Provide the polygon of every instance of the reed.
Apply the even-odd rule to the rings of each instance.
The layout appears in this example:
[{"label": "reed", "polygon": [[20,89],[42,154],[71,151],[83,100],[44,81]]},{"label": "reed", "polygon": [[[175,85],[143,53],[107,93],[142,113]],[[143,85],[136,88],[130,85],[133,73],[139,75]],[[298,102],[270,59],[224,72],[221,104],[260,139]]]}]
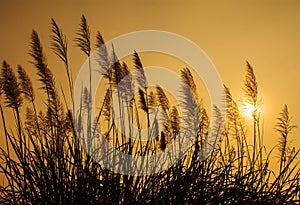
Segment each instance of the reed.
[{"label": "reed", "polygon": [[[253,136],[245,133],[247,126],[228,87],[224,87],[226,96],[227,116],[223,133],[218,125],[209,131],[222,135],[211,155],[206,159],[201,161],[197,157],[208,134],[210,119],[200,97],[199,91],[189,68],[183,68],[180,73],[182,78],[180,103],[183,105],[181,109],[171,104],[165,91],[159,86],[153,90],[147,89],[147,82],[142,61],[137,52],[133,53],[133,67],[128,67],[126,63],[119,60],[115,52],[107,48],[99,31],[96,36],[96,44],[99,67],[95,68],[90,67],[90,78],[92,70],[98,70],[105,78],[107,85],[103,93],[103,99],[99,107],[99,112],[95,121],[89,121],[89,125],[75,124],[73,117],[73,111],[63,106],[60,101],[61,96],[57,90],[54,76],[48,64],[38,33],[34,30],[31,36],[30,56],[45,96],[36,95],[29,76],[23,67],[18,66],[18,78],[12,67],[4,60],[0,75],[0,94],[4,101],[0,100],[1,122],[4,129],[0,136],[4,138],[6,144],[0,147],[0,172],[5,180],[0,186],[0,204],[7,204],[299,204],[300,176],[298,155],[299,149],[287,145],[291,131],[296,127],[292,124],[287,105],[281,112],[275,129],[280,133],[278,151],[280,158],[279,171],[271,170],[270,163],[274,158],[273,150],[267,152],[263,142],[263,135],[260,130],[259,113],[253,112]],[[115,173],[98,164],[85,148],[93,145],[93,141],[99,134],[95,127],[101,125],[106,139],[115,149],[130,155],[137,156],[155,154],[165,150],[173,140],[180,139],[183,132],[196,138],[193,147],[178,161],[168,169],[154,174],[142,176],[132,176]],[[64,64],[72,101],[73,82],[69,63],[67,38],[53,18],[51,24],[51,49]],[[247,62],[246,72],[243,89],[246,101],[258,109],[260,102],[258,95],[258,84],[255,77],[253,67]],[[82,16],[75,41],[78,48],[89,58],[92,52],[91,33],[86,18]],[[123,128],[132,133],[134,122],[139,129],[145,119],[149,129],[148,136],[156,136],[147,142],[130,139],[121,132]],[[92,120],[90,111],[91,101],[90,87],[82,89],[81,109],[78,117],[87,117]],[[159,130],[160,120],[157,116],[153,119],[149,117],[153,108],[161,107],[165,114],[163,130]],[[117,85],[125,80],[126,88],[118,91],[119,108],[112,108],[112,94]],[[5,110],[11,108],[16,117],[15,122],[17,126],[11,128]],[[103,145],[99,145],[103,160],[108,160],[108,154],[113,151]],[[114,109],[119,109],[123,123],[120,128],[116,125]],[[86,142],[80,138],[87,126],[91,128]],[[41,98],[47,103],[42,106],[35,106],[35,98]],[[123,162],[120,168],[129,170],[134,168]],[[131,78],[125,78],[131,71],[139,71]],[[216,119],[222,119],[216,107],[215,108]],[[133,96],[134,85],[138,87],[139,92]],[[26,107],[23,99],[28,100],[30,106]],[[131,116],[125,118],[125,108]],[[110,163],[118,164],[114,157]],[[189,119],[188,124],[181,119]],[[110,66],[111,59],[115,62]],[[146,168],[152,170],[150,165]]]}]

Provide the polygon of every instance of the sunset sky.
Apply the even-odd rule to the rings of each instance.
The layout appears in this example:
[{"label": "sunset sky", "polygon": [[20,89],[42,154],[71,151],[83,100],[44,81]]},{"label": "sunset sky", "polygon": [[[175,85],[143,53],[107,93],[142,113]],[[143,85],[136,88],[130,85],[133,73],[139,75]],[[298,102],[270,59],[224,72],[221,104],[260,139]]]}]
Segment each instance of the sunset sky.
[{"label": "sunset sky", "polygon": [[[101,31],[105,39],[108,40],[126,33],[145,29],[169,31],[183,36],[193,41],[208,54],[221,76],[223,81],[231,90],[236,101],[241,105],[243,96],[241,87],[245,72],[247,60],[253,66],[259,86],[259,93],[263,103],[263,114],[265,141],[269,147],[275,146],[279,135],[273,129],[280,111],[287,103],[295,125],[300,126],[300,108],[299,104],[300,98],[300,65],[299,61],[300,51],[300,1],[290,0],[282,1],[276,0],[258,1],[210,1],[192,0],[188,1],[172,0],[157,1],[159,0],[96,1],[22,1],[1,1],[0,6],[1,10],[0,15],[1,34],[0,43],[0,60],[5,60],[15,68],[17,64],[23,65],[29,72],[33,78],[35,71],[29,62],[30,58],[28,54],[31,30],[36,29],[40,36],[47,54],[49,64],[57,77],[57,81],[63,84],[66,80],[63,65],[49,49],[50,31],[50,17],[54,18],[68,37],[69,45],[69,54],[75,77],[85,58],[75,46],[74,39],[82,13],[86,16],[94,36],[97,30]],[[291,136],[293,146],[300,147],[300,128],[296,128]]]}]

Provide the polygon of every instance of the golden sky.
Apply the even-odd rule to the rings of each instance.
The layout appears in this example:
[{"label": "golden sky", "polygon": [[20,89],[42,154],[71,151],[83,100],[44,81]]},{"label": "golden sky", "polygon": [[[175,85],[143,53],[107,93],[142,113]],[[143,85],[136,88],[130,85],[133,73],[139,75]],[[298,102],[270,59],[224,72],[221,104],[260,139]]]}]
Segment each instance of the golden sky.
[{"label": "golden sky", "polygon": [[[35,73],[34,68],[28,63],[30,59],[28,53],[29,49],[30,35],[33,28],[37,30],[44,44],[50,66],[54,71],[57,77],[57,81],[62,83],[66,80],[63,66],[49,49],[50,23],[50,17],[54,18],[69,38],[69,54],[72,68],[75,75],[84,61],[84,57],[76,47],[73,40],[82,14],[86,16],[94,35],[99,29],[107,41],[124,33],[147,29],[163,30],[176,33],[193,41],[207,53],[217,68],[224,82],[231,90],[237,102],[241,103],[242,95],[241,87],[246,67],[245,61],[248,60],[254,68],[259,85],[259,92],[263,102],[263,117],[266,143],[271,147],[276,145],[278,136],[273,129],[280,110],[287,104],[292,115],[294,123],[300,125],[300,108],[299,104],[300,98],[300,65],[299,61],[300,51],[300,1],[292,0],[281,1],[277,0],[234,1],[168,0],[138,0],[116,1],[103,0],[93,1],[24,1],[1,1],[0,6],[1,10],[0,15],[1,34],[0,43],[0,60],[6,60],[15,67],[20,64]],[[294,130],[292,137],[293,146],[300,147],[300,128]]]}]

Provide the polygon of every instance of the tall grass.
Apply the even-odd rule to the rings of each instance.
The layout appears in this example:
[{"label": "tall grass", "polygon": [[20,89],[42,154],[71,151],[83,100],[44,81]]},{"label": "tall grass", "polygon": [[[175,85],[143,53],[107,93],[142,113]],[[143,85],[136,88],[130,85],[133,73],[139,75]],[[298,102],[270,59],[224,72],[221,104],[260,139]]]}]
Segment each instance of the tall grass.
[{"label": "tall grass", "polygon": [[[256,80],[253,69],[247,61],[244,89],[246,101],[255,107],[253,114],[253,136],[246,135],[246,126],[237,104],[234,100],[228,87],[224,87],[226,95],[227,117],[220,140],[209,157],[201,162],[197,157],[208,134],[209,117],[197,91],[197,87],[189,68],[181,69],[182,87],[182,116],[177,106],[173,106],[163,88],[148,89],[141,59],[137,52],[133,53],[134,68],[129,68],[126,63],[119,61],[114,51],[110,53],[104,45],[104,39],[99,31],[96,37],[96,48],[101,48],[98,52],[99,68],[92,68],[89,63],[90,77],[93,69],[98,69],[100,75],[104,76],[107,84],[106,89],[102,91],[103,99],[95,122],[87,125],[75,124],[72,110],[65,108],[61,102],[54,76],[48,64],[38,32],[32,31],[30,53],[32,65],[36,70],[42,88],[46,94],[45,106],[36,106],[36,96],[29,76],[23,67],[18,66],[17,77],[10,65],[4,61],[1,69],[0,88],[1,100],[0,107],[2,123],[4,129],[0,136],[6,143],[0,147],[0,170],[4,180],[1,185],[0,204],[174,204],[299,204],[300,176],[298,155],[299,150],[288,146],[288,137],[293,128],[287,106],[280,114],[276,128],[279,133],[279,159],[273,157],[275,153],[266,151],[263,142],[263,136],[260,129],[259,115],[256,111],[259,105]],[[144,176],[134,176],[115,173],[98,164],[85,149],[97,135],[96,129],[90,129],[100,125],[106,128],[103,132],[107,141],[118,150],[133,156],[156,154],[164,150],[175,140],[181,137],[180,130],[195,137],[194,145],[183,158],[167,169],[158,173]],[[64,64],[70,91],[70,99],[73,100],[73,81],[69,64],[67,39],[53,18],[51,26],[51,49]],[[89,59],[92,51],[91,34],[86,18],[82,16],[75,43]],[[122,133],[127,128],[131,134],[135,123],[140,129],[144,119],[149,128],[148,137],[155,136],[146,142],[129,138]],[[132,122],[131,124],[123,123],[120,128],[116,124],[114,116],[116,112],[112,105],[113,90],[123,79],[127,85],[126,89],[118,91],[119,112],[122,120]],[[77,117],[91,117],[90,109],[91,102],[91,86],[82,90],[81,110]],[[7,120],[4,109],[12,109],[15,117],[16,130],[10,130],[11,124]],[[151,119],[150,115],[154,107],[160,107],[166,114]],[[280,160],[279,171],[269,169],[271,160]],[[99,145],[101,154],[105,157],[112,150],[104,145]],[[80,139],[86,125],[89,129],[87,141]],[[179,127],[183,116],[190,121],[188,126]],[[125,78],[131,71],[137,71],[133,78]],[[131,98],[133,90],[135,85],[140,91]],[[130,114],[127,120],[123,109],[127,109]],[[161,121],[165,122],[163,129],[158,129]],[[22,106],[26,108],[26,114],[21,110]],[[108,67],[113,59],[114,64]]]}]

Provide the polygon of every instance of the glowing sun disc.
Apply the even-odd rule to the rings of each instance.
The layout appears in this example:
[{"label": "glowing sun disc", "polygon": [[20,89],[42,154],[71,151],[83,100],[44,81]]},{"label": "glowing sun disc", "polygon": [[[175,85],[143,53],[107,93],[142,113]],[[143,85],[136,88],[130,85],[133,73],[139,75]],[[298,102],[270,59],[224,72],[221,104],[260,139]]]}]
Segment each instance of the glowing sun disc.
[{"label": "glowing sun disc", "polygon": [[242,111],[244,115],[250,118],[253,118],[253,114],[255,110],[255,108],[252,104],[246,103],[245,103],[242,108]]}]

